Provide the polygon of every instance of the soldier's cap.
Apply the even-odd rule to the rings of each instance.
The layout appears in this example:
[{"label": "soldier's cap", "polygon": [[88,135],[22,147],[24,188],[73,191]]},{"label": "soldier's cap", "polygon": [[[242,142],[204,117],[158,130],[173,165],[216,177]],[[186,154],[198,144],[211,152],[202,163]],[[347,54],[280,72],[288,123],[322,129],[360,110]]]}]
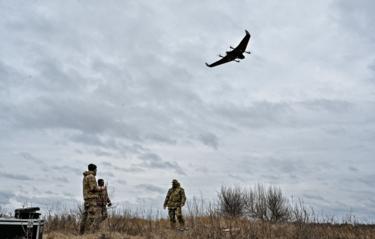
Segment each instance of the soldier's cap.
[{"label": "soldier's cap", "polygon": [[88,168],[89,171],[93,171],[97,169],[97,166],[94,164],[90,164],[89,163]]},{"label": "soldier's cap", "polygon": [[175,179],[174,180],[173,178],[172,183],[180,183]]},{"label": "soldier's cap", "polygon": [[103,182],[104,184],[104,179],[100,178],[99,180],[98,178],[98,183],[99,183]]}]

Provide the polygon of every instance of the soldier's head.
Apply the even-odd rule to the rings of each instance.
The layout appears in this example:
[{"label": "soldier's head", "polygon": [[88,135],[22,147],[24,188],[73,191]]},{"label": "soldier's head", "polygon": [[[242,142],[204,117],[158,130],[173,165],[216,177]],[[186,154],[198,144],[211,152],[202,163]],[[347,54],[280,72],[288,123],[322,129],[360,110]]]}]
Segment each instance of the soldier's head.
[{"label": "soldier's head", "polygon": [[94,164],[89,164],[88,166],[88,170],[94,172],[95,176],[97,171],[97,166]]},{"label": "soldier's head", "polygon": [[104,180],[102,179],[98,179],[98,186],[102,186],[100,187],[104,186]]},{"label": "soldier's head", "polygon": [[172,187],[174,188],[178,188],[176,187],[180,186],[179,182],[175,179],[173,179],[172,182]]}]

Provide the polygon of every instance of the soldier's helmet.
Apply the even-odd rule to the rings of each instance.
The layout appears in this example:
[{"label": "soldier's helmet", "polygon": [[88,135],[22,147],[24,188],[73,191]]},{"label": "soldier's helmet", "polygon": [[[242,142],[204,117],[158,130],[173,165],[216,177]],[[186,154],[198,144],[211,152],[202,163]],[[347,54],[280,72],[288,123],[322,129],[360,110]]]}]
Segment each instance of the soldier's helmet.
[{"label": "soldier's helmet", "polygon": [[174,186],[178,186],[179,184],[179,182],[175,179],[172,180],[172,185]]},{"label": "soldier's helmet", "polygon": [[98,185],[100,186],[104,186],[104,180],[102,179],[98,179]]},{"label": "soldier's helmet", "polygon": [[94,171],[98,168],[97,167],[96,165],[91,163],[91,164],[88,165],[88,170],[90,171]]}]

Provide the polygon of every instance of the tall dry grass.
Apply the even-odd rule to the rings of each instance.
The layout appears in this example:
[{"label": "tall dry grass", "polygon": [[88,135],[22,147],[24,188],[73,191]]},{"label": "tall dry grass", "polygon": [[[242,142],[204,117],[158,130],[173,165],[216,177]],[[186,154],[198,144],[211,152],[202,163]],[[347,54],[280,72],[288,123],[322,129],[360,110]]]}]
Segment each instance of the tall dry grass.
[{"label": "tall dry grass", "polygon": [[323,223],[325,224],[313,223],[275,223],[258,220],[252,220],[241,218],[229,218],[215,213],[202,217],[197,217],[187,216],[187,225],[188,229],[186,231],[170,230],[168,223],[165,219],[145,219],[133,217],[113,215],[102,224],[100,229],[97,233],[83,236],[78,236],[78,221],[72,221],[67,219],[67,217],[60,217],[51,221],[47,221],[45,231],[46,235],[45,239],[65,239],[69,238],[94,239],[123,239],[128,238],[157,239],[174,239],[178,238],[191,239],[217,239],[222,238],[245,239],[255,238],[259,239],[272,238],[314,239],[319,238],[339,238],[346,239],[375,238],[375,226]]},{"label": "tall dry grass", "polygon": [[81,210],[77,210],[63,215],[51,215],[46,218],[45,233],[45,239],[134,239],[219,239],[223,238],[238,239],[264,239],[268,238],[315,239],[325,238],[344,239],[364,239],[375,238],[375,225],[362,225],[350,219],[340,224],[331,219],[323,219],[315,217],[313,209],[307,209],[301,200],[292,203],[284,196],[279,188],[258,185],[249,189],[222,187],[218,195],[217,202],[206,205],[204,201],[194,198],[188,202],[185,215],[187,231],[170,230],[168,220],[158,215],[153,215],[142,212],[134,212],[127,210],[112,212],[102,224],[97,233],[82,236],[78,235]]}]

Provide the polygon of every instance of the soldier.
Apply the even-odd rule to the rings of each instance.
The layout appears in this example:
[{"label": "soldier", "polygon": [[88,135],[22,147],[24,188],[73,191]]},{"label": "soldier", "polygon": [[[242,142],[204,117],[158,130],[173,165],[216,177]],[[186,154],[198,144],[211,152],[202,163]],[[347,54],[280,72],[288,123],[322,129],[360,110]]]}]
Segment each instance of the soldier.
[{"label": "soldier", "polygon": [[80,235],[84,234],[87,229],[91,232],[98,229],[100,221],[99,216],[99,209],[97,205],[98,197],[99,197],[99,193],[102,189],[98,187],[95,176],[96,176],[97,166],[94,164],[88,164],[88,171],[83,173],[83,191],[84,205],[84,209],[80,226]]},{"label": "soldier", "polygon": [[111,202],[108,195],[107,188],[104,184],[104,180],[102,179],[98,179],[98,185],[99,187],[102,191],[99,192],[98,205],[100,209],[101,221],[104,221],[108,216],[107,209],[107,205],[108,207],[112,206]]},{"label": "soldier", "polygon": [[168,211],[171,228],[174,229],[176,228],[176,217],[177,217],[180,227],[181,230],[185,229],[184,226],[184,219],[182,215],[182,208],[186,202],[186,198],[184,190],[180,185],[180,183],[175,179],[173,179],[172,184],[172,188],[169,189],[164,202],[164,208],[165,210],[167,206],[168,207]]}]

